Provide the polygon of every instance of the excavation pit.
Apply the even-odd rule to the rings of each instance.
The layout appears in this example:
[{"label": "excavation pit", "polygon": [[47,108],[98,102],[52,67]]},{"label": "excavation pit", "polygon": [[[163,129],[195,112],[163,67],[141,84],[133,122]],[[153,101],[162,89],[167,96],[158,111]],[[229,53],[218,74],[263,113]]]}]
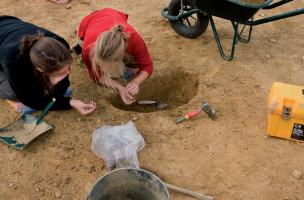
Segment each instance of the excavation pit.
[{"label": "excavation pit", "polygon": [[152,100],[157,101],[164,102],[169,105],[165,108],[158,108],[156,104],[148,105],[138,105],[136,102],[131,105],[125,105],[122,101],[119,95],[110,97],[109,100],[113,106],[119,109],[127,111],[141,112],[145,113],[169,110],[173,109],[188,103],[197,93],[198,87],[198,82],[196,76],[185,72],[176,72],[172,73],[165,73],[161,75],[155,75],[147,80],[141,85],[140,92],[135,99],[140,100]]}]

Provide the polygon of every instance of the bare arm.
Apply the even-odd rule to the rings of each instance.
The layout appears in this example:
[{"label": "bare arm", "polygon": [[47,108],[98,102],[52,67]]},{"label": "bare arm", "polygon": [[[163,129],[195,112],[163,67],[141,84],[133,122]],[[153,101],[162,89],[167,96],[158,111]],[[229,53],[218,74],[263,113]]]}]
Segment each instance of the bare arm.
[{"label": "bare arm", "polygon": [[102,75],[100,78],[99,83],[99,84],[109,88],[111,88],[118,92],[120,94],[121,98],[125,104],[130,105],[128,104],[132,104],[135,100],[134,96],[127,91],[126,87],[122,86],[119,82],[107,77]]},{"label": "bare arm", "polygon": [[129,83],[135,83],[139,85],[149,77],[149,74],[145,71],[140,71],[139,74]]},{"label": "bare arm", "polygon": [[77,110],[80,114],[85,115],[86,115],[92,112],[96,109],[96,103],[91,101],[90,103],[84,103],[84,102],[80,100],[70,99],[70,105]]},{"label": "bare arm", "polygon": [[117,81],[102,75],[101,76],[98,82],[99,82],[99,84],[108,88],[110,88],[114,90],[119,92],[121,90],[125,87],[123,86]]},{"label": "bare arm", "polygon": [[134,96],[138,94],[140,89],[140,84],[149,77],[149,74],[145,71],[140,71],[140,72],[126,87],[126,88],[128,92],[129,93]]}]

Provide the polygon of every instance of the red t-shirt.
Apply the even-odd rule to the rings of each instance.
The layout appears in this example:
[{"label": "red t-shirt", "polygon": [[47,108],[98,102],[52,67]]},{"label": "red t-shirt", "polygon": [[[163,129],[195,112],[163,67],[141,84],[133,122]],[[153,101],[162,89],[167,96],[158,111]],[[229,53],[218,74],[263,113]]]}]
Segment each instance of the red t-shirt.
[{"label": "red t-shirt", "polygon": [[90,53],[93,49],[95,42],[101,33],[111,30],[115,25],[122,25],[124,28],[124,33],[128,36],[127,43],[126,53],[133,56],[139,71],[146,71],[150,76],[153,70],[153,63],[144,40],[142,38],[132,26],[127,23],[128,15],[110,8],[106,8],[99,11],[96,11],[85,17],[81,22],[78,29],[78,36],[83,42],[82,53],[83,61],[86,65],[88,69],[90,75],[93,80],[95,80],[93,75],[91,61],[90,57]]}]

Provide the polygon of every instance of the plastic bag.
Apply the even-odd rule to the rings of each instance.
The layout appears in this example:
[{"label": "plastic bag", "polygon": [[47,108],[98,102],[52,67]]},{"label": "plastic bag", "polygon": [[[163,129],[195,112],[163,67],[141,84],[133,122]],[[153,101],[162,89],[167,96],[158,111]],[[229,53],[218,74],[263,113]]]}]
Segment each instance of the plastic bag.
[{"label": "plastic bag", "polygon": [[132,121],[125,123],[127,124],[116,126],[103,126],[97,129],[93,132],[92,139],[92,149],[96,154],[100,158],[104,159],[108,170],[111,170],[117,168],[139,168],[138,158],[136,153],[145,147],[145,143],[143,138],[137,130]]}]

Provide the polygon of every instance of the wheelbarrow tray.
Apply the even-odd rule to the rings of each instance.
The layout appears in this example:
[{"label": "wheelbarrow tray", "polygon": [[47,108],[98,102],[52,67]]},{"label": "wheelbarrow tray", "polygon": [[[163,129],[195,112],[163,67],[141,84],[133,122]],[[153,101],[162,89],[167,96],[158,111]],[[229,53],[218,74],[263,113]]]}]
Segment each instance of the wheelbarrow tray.
[{"label": "wheelbarrow tray", "polygon": [[[297,9],[254,20],[254,16],[260,9],[267,10],[273,9],[293,1],[294,0],[280,0],[274,3],[273,0],[266,0],[262,3],[246,3],[245,0],[171,0],[169,6],[161,10],[161,14],[169,20],[171,25],[176,32],[180,35],[187,38],[195,38],[204,32],[209,21],[213,32],[221,57],[227,60],[232,60],[234,56],[234,51],[237,43],[240,42],[248,43],[251,37],[252,27],[262,24],[279,20],[298,15],[304,14],[304,8],[297,8]],[[231,46],[230,53],[226,54],[223,48],[212,16],[215,16],[230,21],[232,25],[234,33]],[[249,29],[247,36],[243,37],[242,33],[247,25]],[[196,19],[196,23],[192,26],[188,18]],[[191,15],[195,14],[199,17],[196,18]]]},{"label": "wheelbarrow tray", "polygon": [[197,8],[201,10],[203,12],[207,14],[208,14],[222,18],[239,22],[248,20],[249,19],[253,17],[258,11],[264,7],[268,6],[272,1],[273,0],[268,0],[263,3],[259,4],[251,4],[245,3],[239,0],[197,0],[196,3]]}]

